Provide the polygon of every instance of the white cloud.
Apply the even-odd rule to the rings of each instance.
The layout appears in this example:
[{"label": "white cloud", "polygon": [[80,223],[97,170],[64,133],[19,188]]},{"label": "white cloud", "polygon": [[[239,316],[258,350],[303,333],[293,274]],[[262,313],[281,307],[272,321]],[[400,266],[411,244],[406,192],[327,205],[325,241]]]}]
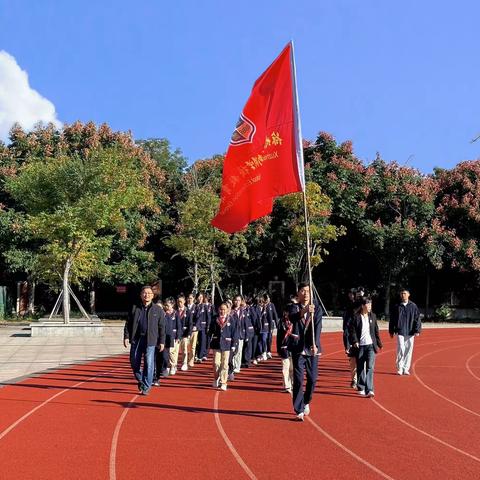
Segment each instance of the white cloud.
[{"label": "white cloud", "polygon": [[9,131],[15,122],[18,122],[24,129],[29,130],[38,122],[51,122],[60,127],[61,123],[57,118],[54,104],[43,97],[35,90],[30,87],[27,72],[23,71],[17,63],[14,57],[0,49],[0,140],[7,141]]}]

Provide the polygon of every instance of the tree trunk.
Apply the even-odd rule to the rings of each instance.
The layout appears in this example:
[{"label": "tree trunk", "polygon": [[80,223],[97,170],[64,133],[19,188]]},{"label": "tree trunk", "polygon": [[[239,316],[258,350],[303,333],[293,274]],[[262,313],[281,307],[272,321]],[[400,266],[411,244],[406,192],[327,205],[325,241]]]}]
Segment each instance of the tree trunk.
[{"label": "tree trunk", "polygon": [[35,287],[36,285],[34,280],[29,279],[28,284],[30,288],[28,290],[28,304],[27,311],[29,315],[33,315],[35,312]]},{"label": "tree trunk", "polygon": [[90,313],[95,315],[96,311],[96,299],[95,282],[93,279],[90,283],[89,302]]},{"label": "tree trunk", "polygon": [[239,279],[239,291],[240,295],[244,296],[243,295],[243,284],[241,276]]},{"label": "tree trunk", "polygon": [[69,276],[72,264],[71,258],[68,258],[65,267],[63,277],[63,313],[64,323],[67,324],[70,322],[70,293],[68,288],[69,286]]},{"label": "tree trunk", "polygon": [[389,270],[388,273],[386,285],[385,290],[385,303],[384,314],[386,319],[388,320],[390,316],[390,305],[391,285],[391,270]]},{"label": "tree trunk", "polygon": [[198,293],[198,282],[199,284],[198,275],[198,264],[196,260],[194,260],[194,285],[193,292],[194,294]]},{"label": "tree trunk", "polygon": [[426,288],[426,292],[425,311],[425,318],[429,318],[429,311],[430,291],[430,276],[428,271],[426,281],[427,281]]}]

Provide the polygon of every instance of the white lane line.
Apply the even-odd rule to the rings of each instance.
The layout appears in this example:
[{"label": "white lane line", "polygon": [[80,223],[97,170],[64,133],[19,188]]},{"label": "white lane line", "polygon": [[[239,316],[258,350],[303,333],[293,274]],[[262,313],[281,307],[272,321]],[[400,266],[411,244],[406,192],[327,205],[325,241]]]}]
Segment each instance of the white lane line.
[{"label": "white lane line", "polygon": [[314,421],[309,417],[305,417],[319,432],[332,442],[338,447],[347,453],[361,463],[382,477],[389,480],[394,480],[393,478],[373,465],[363,458],[361,457],[341,443],[333,437],[323,429]]},{"label": "white lane line", "polygon": [[2,439],[15,428],[34,413],[52,401],[56,398],[67,392],[76,388],[85,383],[112,372],[118,369],[118,368],[111,370],[89,378],[63,390],[53,395],[36,407],[32,409],[0,433],[0,440]]},{"label": "white lane line", "polygon": [[480,352],[477,352],[467,359],[465,366],[466,366],[467,370],[472,376],[478,380],[480,380],[480,377],[478,376],[471,370],[470,365],[469,365],[472,359],[480,354]]},{"label": "white lane line", "polygon": [[218,410],[218,402],[219,392],[217,391],[214,398],[214,411],[215,421],[218,429],[224,441],[235,459],[239,464],[251,480],[257,480],[257,478],[240,456],[230,440],[226,434],[223,428],[219,417]]},{"label": "white lane line", "polygon": [[444,441],[433,435],[432,435],[425,431],[411,424],[395,414],[383,406],[378,401],[374,399],[373,402],[381,409],[385,412],[393,417],[400,422],[414,430],[439,443],[442,445],[447,447],[461,454],[466,456],[475,461],[480,462],[480,458],[470,454]]},{"label": "white lane line", "polygon": [[438,350],[433,351],[424,355],[418,359],[416,361],[413,365],[413,371],[417,380],[423,387],[427,389],[433,393],[437,396],[461,409],[468,413],[469,413],[480,418],[480,414],[467,408],[460,404],[443,395],[436,390],[424,383],[418,375],[416,371],[416,365],[423,359],[434,354],[445,351],[451,350],[457,348],[464,348],[462,347],[477,345],[477,342],[472,344],[468,344],[453,346],[444,349]]},{"label": "white lane line", "polygon": [[110,480],[116,480],[116,455],[119,436],[122,425],[126,416],[133,405],[135,401],[139,396],[137,393],[129,402],[126,407],[123,411],[116,425],[112,439],[111,446],[109,464],[109,476]]}]

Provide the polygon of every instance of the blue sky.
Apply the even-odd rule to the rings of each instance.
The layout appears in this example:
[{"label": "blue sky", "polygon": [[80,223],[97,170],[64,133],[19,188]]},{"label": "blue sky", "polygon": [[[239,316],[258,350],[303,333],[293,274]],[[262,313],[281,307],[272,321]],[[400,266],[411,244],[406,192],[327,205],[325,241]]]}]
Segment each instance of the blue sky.
[{"label": "blue sky", "polygon": [[352,139],[356,154],[368,163],[378,150],[385,159],[413,166],[429,174],[435,166],[449,168],[463,160],[480,158],[480,140],[472,144],[470,140],[480,134],[480,53],[478,37],[479,1],[389,0],[245,1],[241,2],[218,1],[26,0],[0,0],[0,49],[8,53],[28,75],[30,87],[52,103],[61,122],[70,123],[76,120],[106,122],[117,130],[131,130],[136,138],[165,137],[191,161],[225,151],[232,131],[254,82],[291,38],[295,41],[299,93],[304,138],[314,139],[320,130],[331,132],[339,141]]}]

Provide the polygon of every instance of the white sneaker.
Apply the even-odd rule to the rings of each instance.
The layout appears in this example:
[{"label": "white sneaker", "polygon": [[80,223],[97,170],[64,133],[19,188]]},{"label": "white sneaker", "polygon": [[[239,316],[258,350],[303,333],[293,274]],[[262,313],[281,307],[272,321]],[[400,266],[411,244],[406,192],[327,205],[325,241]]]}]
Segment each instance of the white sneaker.
[{"label": "white sneaker", "polygon": [[358,394],[362,396],[366,396],[365,390],[360,390],[359,389]]},{"label": "white sneaker", "polygon": [[240,369],[234,369],[234,373],[240,373]]},{"label": "white sneaker", "polygon": [[265,353],[263,353],[262,360],[266,361],[267,359],[267,354]]},{"label": "white sneaker", "polygon": [[302,412],[298,414],[296,414],[296,420],[299,421],[303,422],[304,420],[304,413]]},{"label": "white sneaker", "polygon": [[408,375],[406,376],[410,375],[410,372],[408,370],[404,370],[403,373],[403,375]]},{"label": "white sneaker", "polygon": [[226,384],[222,384],[220,387],[220,388],[222,391],[226,391],[227,390],[227,386]]},{"label": "white sneaker", "polygon": [[272,358],[272,354],[270,352],[266,352],[268,353],[266,354],[268,359],[271,359]]},{"label": "white sneaker", "polygon": [[173,376],[174,375],[176,374],[177,370],[175,367],[171,367],[169,373],[169,374]]},{"label": "white sneaker", "polygon": [[304,407],[304,415],[307,416],[310,414],[310,409],[309,404],[305,404]]},{"label": "white sneaker", "polygon": [[183,364],[181,368],[182,371],[186,371],[188,370],[188,366],[187,364]]},{"label": "white sneaker", "polygon": [[373,397],[375,396],[374,391],[370,391],[367,395],[369,397]]},{"label": "white sneaker", "polygon": [[251,362],[255,365],[259,364],[258,363],[258,362],[256,359]]},{"label": "white sneaker", "polygon": [[397,370],[397,374],[399,375],[403,375],[403,374],[402,370]]}]

